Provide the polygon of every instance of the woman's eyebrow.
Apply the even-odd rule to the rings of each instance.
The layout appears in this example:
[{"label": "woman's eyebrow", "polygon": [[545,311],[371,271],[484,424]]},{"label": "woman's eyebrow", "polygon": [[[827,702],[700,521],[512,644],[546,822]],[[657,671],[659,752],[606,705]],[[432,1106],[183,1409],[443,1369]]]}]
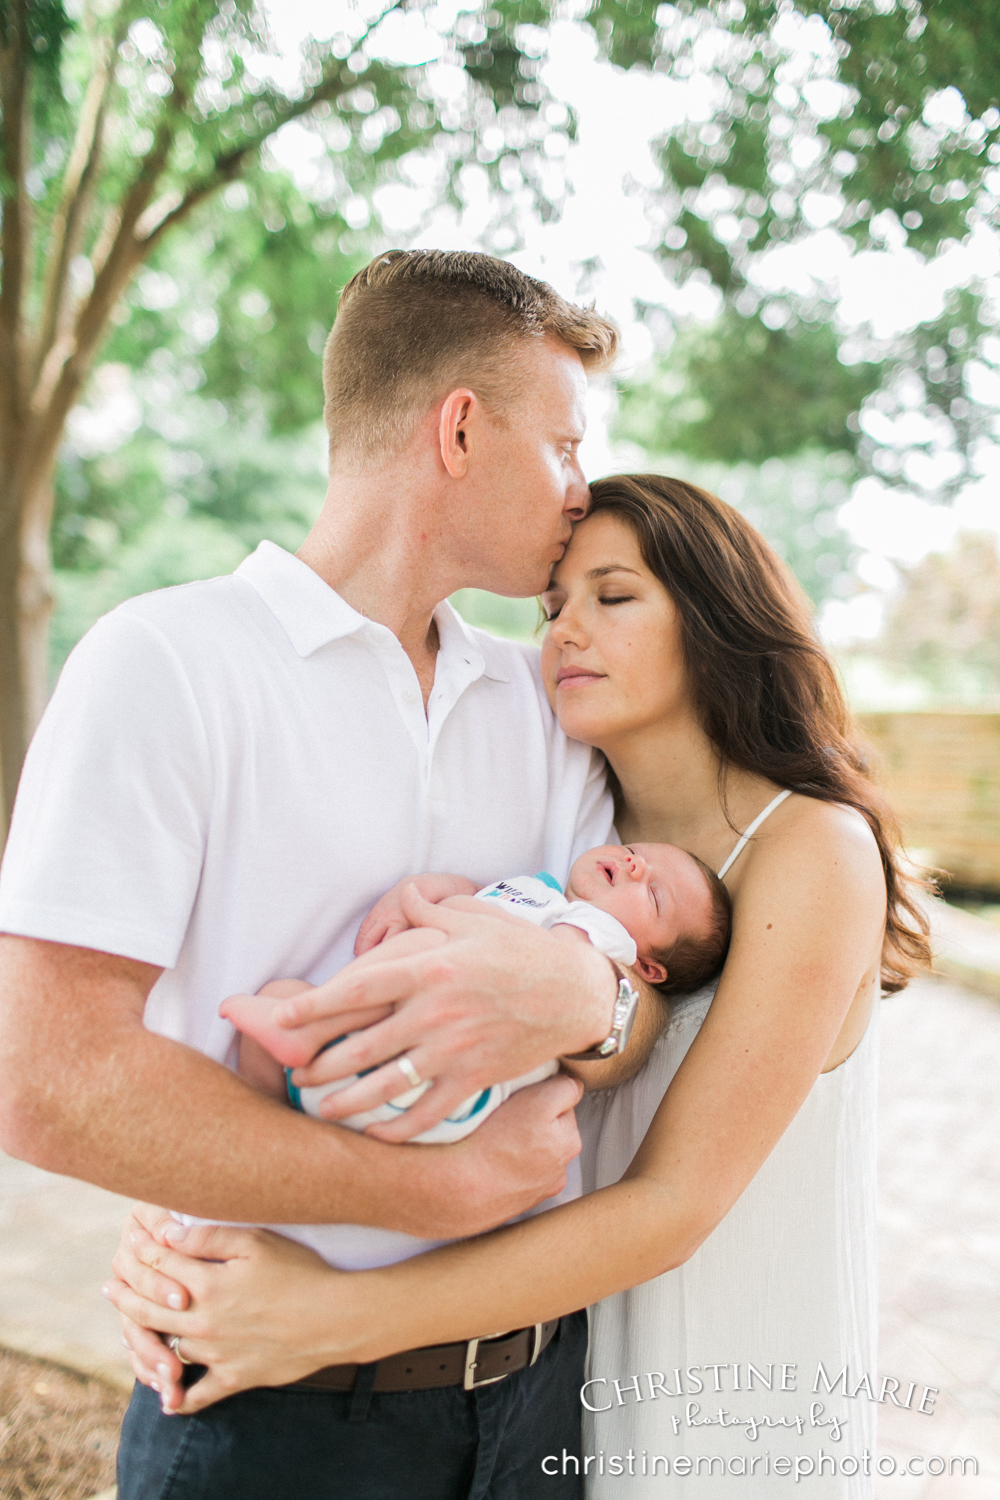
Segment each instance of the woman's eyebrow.
[{"label": "woman's eyebrow", "polygon": [[637,571],[620,564],[611,564],[589,570],[586,576],[589,579],[596,579],[607,575],[614,572],[625,572],[637,577],[641,576]]}]

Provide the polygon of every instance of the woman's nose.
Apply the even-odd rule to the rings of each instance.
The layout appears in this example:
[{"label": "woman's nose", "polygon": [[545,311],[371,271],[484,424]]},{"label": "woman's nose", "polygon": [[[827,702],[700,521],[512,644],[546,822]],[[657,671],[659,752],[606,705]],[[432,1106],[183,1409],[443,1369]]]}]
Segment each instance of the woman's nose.
[{"label": "woman's nose", "polygon": [[566,601],[561,607],[558,615],[549,626],[549,634],[554,644],[561,647],[568,646],[584,647],[588,644],[587,637],[579,618]]}]

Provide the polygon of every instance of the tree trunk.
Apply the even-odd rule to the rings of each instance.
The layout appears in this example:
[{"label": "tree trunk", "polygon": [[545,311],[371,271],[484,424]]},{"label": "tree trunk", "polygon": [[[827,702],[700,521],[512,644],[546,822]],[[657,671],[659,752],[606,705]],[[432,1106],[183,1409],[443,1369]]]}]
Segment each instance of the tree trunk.
[{"label": "tree trunk", "polygon": [[2,807],[0,811],[0,837],[5,837],[26,749],[48,698],[48,629],[53,607],[49,530],[53,503],[53,475],[51,471],[35,477],[24,493],[5,495],[4,511],[9,519],[0,541],[0,766],[2,770]]}]

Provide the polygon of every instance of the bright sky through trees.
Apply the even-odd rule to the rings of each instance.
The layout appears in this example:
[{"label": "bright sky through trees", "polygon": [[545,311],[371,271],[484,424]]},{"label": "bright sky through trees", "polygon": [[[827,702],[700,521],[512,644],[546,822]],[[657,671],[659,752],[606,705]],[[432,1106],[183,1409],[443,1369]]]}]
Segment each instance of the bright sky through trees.
[{"label": "bright sky through trees", "polygon": [[[589,296],[619,320],[625,332],[624,368],[641,370],[653,349],[653,333],[640,308],[663,308],[670,320],[710,321],[720,307],[719,292],[697,277],[678,287],[668,264],[655,256],[655,191],[661,175],[650,143],[684,119],[711,124],[714,107],[712,74],[695,70],[687,77],[615,68],[599,57],[594,32],[567,19],[551,26],[542,77],[554,99],[570,107],[576,119],[575,141],[557,132],[547,137],[548,189],[557,198],[562,181],[566,190],[559,217],[542,223],[526,200],[505,203],[491,187],[485,170],[471,164],[461,172],[462,209],[441,201],[443,162],[435,166],[433,151],[373,196],[386,236],[394,243],[494,249],[573,296]],[[756,260],[753,276],[758,292],[779,302],[783,294],[809,295],[814,288],[836,303],[839,330],[886,339],[942,314],[948,292],[976,280],[991,284],[1000,303],[1000,236],[986,225],[930,261],[898,240],[887,223],[882,247],[857,251],[848,237],[828,226],[839,212],[839,199],[814,192],[803,201],[803,217],[813,232],[794,244],[780,244]],[[822,622],[834,642],[875,635],[881,621],[883,593],[897,580],[893,561],[912,564],[930,551],[949,547],[958,531],[1000,530],[996,482],[1000,474],[1000,445],[979,444],[975,476],[948,506],[870,476],[859,481],[839,516],[862,554],[855,568],[873,591],[826,603]],[[815,19],[791,11],[778,23],[781,43],[791,48],[789,75],[815,111],[835,114],[842,85],[835,82],[830,33]],[[334,0],[282,0],[267,7],[282,58],[271,66],[295,71],[298,47],[309,33],[320,37],[343,28],[356,9]],[[393,18],[380,41],[386,57],[420,63],[443,52],[441,37],[461,8],[448,3],[419,14]],[[307,191],[320,166],[314,140],[294,123],[277,136],[271,151]],[[621,464],[608,438],[607,420],[613,400],[607,390],[596,390],[585,462],[592,476]],[[928,128],[958,129],[964,105],[955,89],[936,94],[923,113]],[[892,419],[871,412],[863,419],[886,430],[871,432],[878,441],[893,440],[885,424],[903,422],[919,443],[925,415],[904,411]],[[971,372],[973,399],[1000,407],[1000,379],[984,366]],[[946,447],[927,456],[921,479],[926,491],[938,477],[947,481],[953,458]],[[447,91],[458,72],[444,61],[435,73],[435,86]],[[559,125],[558,104],[550,107],[550,124]],[[496,219],[508,213],[506,233]]]}]

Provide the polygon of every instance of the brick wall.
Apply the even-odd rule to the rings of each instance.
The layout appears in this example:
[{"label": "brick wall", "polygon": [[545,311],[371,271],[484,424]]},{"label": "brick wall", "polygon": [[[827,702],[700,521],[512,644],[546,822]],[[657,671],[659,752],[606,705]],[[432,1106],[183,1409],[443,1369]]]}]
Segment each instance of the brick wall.
[{"label": "brick wall", "polygon": [[980,712],[891,712],[859,714],[860,727],[877,753],[879,779],[888,792],[901,823],[907,846],[946,870],[958,885],[1000,891],[1000,714]]}]

